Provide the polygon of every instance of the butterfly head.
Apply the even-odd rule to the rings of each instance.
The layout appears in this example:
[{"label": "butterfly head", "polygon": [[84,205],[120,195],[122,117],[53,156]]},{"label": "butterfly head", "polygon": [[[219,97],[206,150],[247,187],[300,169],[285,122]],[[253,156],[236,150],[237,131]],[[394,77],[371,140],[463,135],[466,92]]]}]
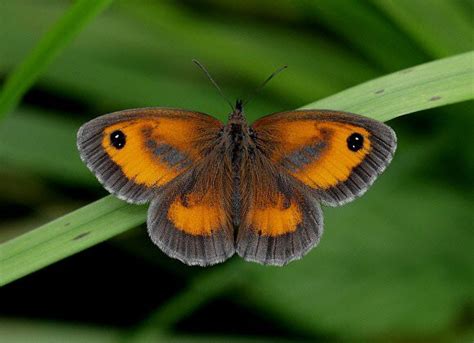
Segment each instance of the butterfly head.
[{"label": "butterfly head", "polygon": [[245,119],[244,114],[243,107],[244,105],[243,100],[237,98],[235,106],[233,109],[229,117],[229,121],[240,121]]},{"label": "butterfly head", "polygon": [[238,99],[236,100],[235,111],[243,112],[243,101],[242,99]]},{"label": "butterfly head", "polygon": [[232,112],[229,117],[229,121],[233,120],[234,121],[245,121],[245,118],[243,114],[243,106],[249,102],[251,98],[259,92],[271,79],[282,71],[288,67],[285,65],[274,72],[252,93],[247,97],[244,102],[241,98],[236,100],[235,108],[229,100],[223,93],[219,86],[212,77],[206,68],[197,60],[193,59],[193,63],[195,63],[205,74],[211,82],[216,88],[232,109]]}]

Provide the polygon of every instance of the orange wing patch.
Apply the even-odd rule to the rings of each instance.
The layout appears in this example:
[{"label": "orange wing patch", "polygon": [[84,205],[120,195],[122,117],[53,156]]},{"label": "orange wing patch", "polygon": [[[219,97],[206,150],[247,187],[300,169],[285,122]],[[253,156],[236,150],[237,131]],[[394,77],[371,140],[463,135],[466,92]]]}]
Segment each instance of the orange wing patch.
[{"label": "orange wing patch", "polygon": [[[271,141],[269,154],[271,160],[282,165],[295,177],[312,188],[327,189],[349,178],[353,169],[358,166],[371,151],[370,133],[365,128],[347,123],[321,120],[299,119],[290,121],[286,120],[276,120],[266,125],[264,120],[254,127],[259,131],[263,140]],[[356,151],[349,149],[347,140],[353,134],[360,134],[363,138],[363,146]]]},{"label": "orange wing patch", "polygon": [[[263,264],[282,265],[299,258],[318,242],[322,231],[322,215],[319,205],[309,194],[305,192],[300,183],[293,178],[283,175],[268,174],[262,177],[272,179],[266,185],[258,184],[253,184],[252,193],[247,202],[244,202],[243,217],[243,222],[239,229],[236,242],[236,252],[246,260],[259,262]],[[274,186],[270,188],[266,186]]]},{"label": "orange wing patch", "polygon": [[210,236],[215,231],[225,226],[226,220],[226,215],[222,205],[218,203],[216,194],[209,192],[204,195],[197,193],[190,193],[183,198],[179,196],[173,201],[168,211],[168,218],[176,228],[190,235]]},{"label": "orange wing patch", "polygon": [[250,209],[246,217],[246,220],[248,224],[262,235],[265,236],[278,236],[296,231],[298,224],[300,224],[302,220],[302,213],[296,202],[285,199],[283,195],[279,193],[276,198],[276,201],[266,201]]},{"label": "orange wing patch", "polygon": [[[117,164],[127,178],[134,181],[138,184],[150,187],[164,185],[181,173],[193,162],[200,158],[201,152],[198,148],[202,145],[197,139],[201,131],[200,122],[183,119],[165,117],[156,119],[141,118],[117,123],[106,128],[103,133],[102,146],[111,159]],[[111,134],[117,131],[122,132],[125,136],[125,145],[118,150],[111,142]]]},{"label": "orange wing patch", "polygon": [[[314,125],[315,134],[311,139],[321,142],[322,149],[316,158],[305,165],[291,172],[291,174],[306,184],[314,188],[319,188],[326,189],[346,180],[350,177],[353,169],[360,164],[371,150],[369,132],[363,128],[341,123],[319,123]],[[362,148],[354,152],[348,148],[347,138],[355,133],[361,134],[364,144]],[[305,154],[304,149],[301,153]]]}]

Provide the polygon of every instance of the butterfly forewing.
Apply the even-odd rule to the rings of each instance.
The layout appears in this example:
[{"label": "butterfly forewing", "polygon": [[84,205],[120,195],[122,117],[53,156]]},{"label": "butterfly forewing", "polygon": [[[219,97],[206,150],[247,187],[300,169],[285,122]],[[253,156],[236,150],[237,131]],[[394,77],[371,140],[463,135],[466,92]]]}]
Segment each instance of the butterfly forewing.
[{"label": "butterfly forewing", "polygon": [[374,120],[354,114],[331,111],[307,111],[284,112],[265,117],[255,122],[252,127],[256,134],[258,147],[275,164],[281,167],[290,175],[309,187],[319,200],[328,205],[334,206],[346,203],[363,194],[390,162],[396,149],[396,137],[394,131],[386,125]]},{"label": "butterfly forewing", "polygon": [[205,114],[181,110],[160,108],[145,108],[117,112],[99,117],[83,125],[79,130],[77,143],[82,159],[108,191],[129,202],[136,203],[150,202],[157,190],[187,170],[206,155],[223,124],[219,121]]}]

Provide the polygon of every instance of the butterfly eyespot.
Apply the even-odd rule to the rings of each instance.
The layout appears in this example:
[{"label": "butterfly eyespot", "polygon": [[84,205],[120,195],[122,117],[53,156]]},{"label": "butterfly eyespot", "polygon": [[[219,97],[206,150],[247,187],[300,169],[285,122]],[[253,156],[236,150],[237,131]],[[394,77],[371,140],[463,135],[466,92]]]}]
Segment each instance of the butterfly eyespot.
[{"label": "butterfly eyespot", "polygon": [[112,145],[113,146],[117,149],[121,149],[125,146],[126,142],[126,138],[125,134],[121,131],[119,130],[115,130],[117,131],[112,132],[110,136],[110,141]]},{"label": "butterfly eyespot", "polygon": [[363,147],[364,142],[364,138],[361,134],[357,133],[352,133],[347,139],[347,143],[348,149],[355,152],[359,150]]}]

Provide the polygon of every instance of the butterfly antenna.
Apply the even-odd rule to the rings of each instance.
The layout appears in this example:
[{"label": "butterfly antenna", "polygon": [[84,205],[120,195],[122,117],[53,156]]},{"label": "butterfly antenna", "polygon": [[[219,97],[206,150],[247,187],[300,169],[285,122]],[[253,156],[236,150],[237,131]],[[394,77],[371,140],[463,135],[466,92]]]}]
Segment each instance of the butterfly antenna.
[{"label": "butterfly antenna", "polygon": [[224,94],[217,83],[212,77],[206,68],[200,62],[195,59],[191,60],[204,72],[207,77],[219,92],[222,97],[224,98],[231,108],[233,112],[235,110],[234,107],[227,97]]},{"label": "butterfly antenna", "polygon": [[289,66],[285,65],[284,65],[272,73],[258,88],[253,91],[253,93],[250,93],[246,100],[244,101],[243,105],[245,105],[256,95],[260,92],[271,79],[284,70]]}]

